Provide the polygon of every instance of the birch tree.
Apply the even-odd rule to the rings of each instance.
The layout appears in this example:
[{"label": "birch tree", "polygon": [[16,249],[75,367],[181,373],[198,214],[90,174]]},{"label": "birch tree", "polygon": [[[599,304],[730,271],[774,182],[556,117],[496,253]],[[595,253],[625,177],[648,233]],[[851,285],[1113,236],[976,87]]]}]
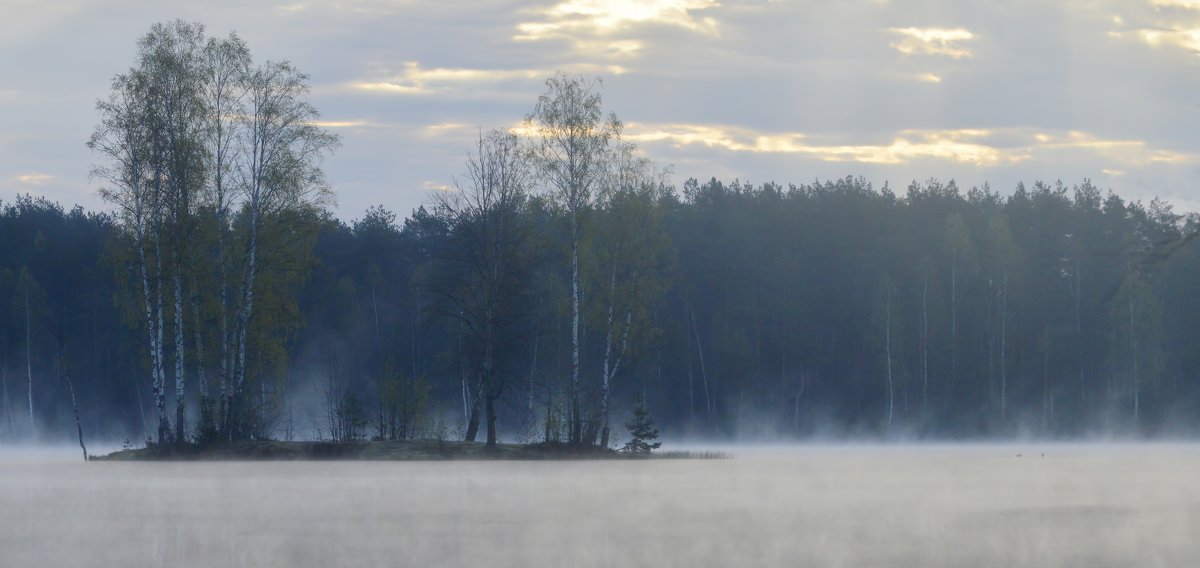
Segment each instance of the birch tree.
[{"label": "birch tree", "polygon": [[580,245],[585,227],[585,217],[593,205],[593,194],[604,171],[603,163],[611,143],[620,139],[621,123],[614,114],[603,114],[599,79],[571,76],[560,73],[547,80],[545,93],[541,95],[533,111],[525,120],[526,130],[535,135],[535,153],[537,164],[553,195],[566,212],[568,224],[569,268],[571,287],[571,378],[568,389],[570,442],[577,446],[583,443],[580,374],[581,367],[582,316],[580,268]]},{"label": "birch tree", "polygon": [[476,378],[468,409],[469,415],[466,439],[472,441],[478,429],[481,402],[486,418],[487,446],[494,446],[497,441],[495,404],[505,387],[505,373],[499,368],[502,354],[515,346],[515,325],[522,316],[521,310],[525,292],[524,280],[526,263],[524,245],[529,231],[523,217],[530,179],[526,152],[515,135],[507,132],[493,131],[479,137],[474,152],[468,155],[465,178],[455,181],[456,191],[436,195],[438,210],[451,227],[453,268],[449,279],[435,289],[447,304],[446,313],[460,321],[466,340],[463,344],[474,367],[469,374]]},{"label": "birch tree", "polygon": [[[320,160],[340,144],[339,137],[315,125],[320,113],[306,101],[309,77],[287,62],[268,62],[249,72],[245,81],[244,110],[234,166],[246,216],[246,233],[243,244],[243,257],[233,339],[234,345],[233,384],[227,396],[225,415],[226,428],[240,410],[235,407],[246,383],[247,340],[254,311],[256,277],[260,269],[262,242],[266,225],[286,211],[321,205],[333,197],[320,166]],[[230,438],[238,434],[229,429]]]},{"label": "birch tree", "polygon": [[202,131],[207,110],[202,94],[204,77],[202,52],[205,46],[204,25],[176,21],[168,24],[156,24],[140,43],[143,54],[140,68],[150,82],[148,93],[150,107],[154,109],[155,139],[159,140],[162,178],[168,230],[171,291],[172,297],[175,412],[175,440],[180,443],[186,441],[186,407],[185,284],[195,263],[193,237],[198,195],[205,182],[205,158]]},{"label": "birch tree", "polygon": [[91,176],[105,184],[100,189],[101,197],[115,206],[123,227],[123,235],[134,252],[134,262],[141,295],[141,309],[144,319],[150,364],[151,382],[155,408],[159,411],[157,434],[160,442],[165,441],[170,432],[163,389],[161,233],[165,208],[162,183],[165,172],[157,158],[161,155],[154,127],[155,123],[148,93],[152,86],[147,74],[132,68],[129,73],[117,75],[113,81],[111,95],[97,102],[101,120],[88,142],[88,147],[107,161],[104,165],[94,167]]},{"label": "birch tree", "polygon": [[665,192],[662,172],[656,171],[650,161],[639,153],[634,145],[617,143],[608,161],[605,178],[598,196],[599,215],[594,242],[596,272],[602,279],[595,288],[600,310],[597,316],[603,323],[604,340],[598,413],[600,446],[608,448],[610,436],[610,399],[614,380],[632,364],[639,342],[647,342],[653,333],[648,310],[664,291],[670,243],[661,229],[662,207]]},{"label": "birch tree", "polygon": [[[251,64],[249,49],[235,33],[224,39],[209,38],[203,51],[203,94],[208,110],[203,131],[207,157],[208,186],[204,196],[214,218],[216,237],[215,279],[217,288],[219,320],[218,339],[220,354],[218,373],[218,401],[222,406],[228,402],[229,382],[232,372],[231,341],[229,324],[231,304],[228,268],[230,257],[230,219],[239,195],[234,170],[238,139],[241,132],[246,80]],[[217,427],[217,410],[210,398],[209,385],[205,379],[203,356],[197,366],[200,383],[201,431],[215,431]],[[202,355],[204,338],[197,327],[196,344],[198,355]],[[195,290],[194,311],[198,312],[199,291]]]}]

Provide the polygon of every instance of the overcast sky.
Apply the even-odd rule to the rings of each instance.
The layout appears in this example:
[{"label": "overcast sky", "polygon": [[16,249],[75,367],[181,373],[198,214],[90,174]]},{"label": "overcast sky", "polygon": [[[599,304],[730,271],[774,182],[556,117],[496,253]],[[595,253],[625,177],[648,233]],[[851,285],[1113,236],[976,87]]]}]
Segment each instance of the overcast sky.
[{"label": "overcast sky", "polygon": [[557,70],[602,76],[604,103],[626,123],[625,135],[662,166],[671,166],[677,183],[689,177],[788,183],[855,175],[902,190],[912,181],[933,177],[1010,192],[1018,180],[1080,182],[1084,177],[1133,199],[1167,198],[1180,210],[1200,211],[1200,0],[927,1],[873,0],[553,0],[524,2],[509,0],[348,0],[337,2],[166,1],[0,0],[0,200],[25,192],[91,208],[103,207],[87,174],[96,157],[84,145],[97,120],[93,102],[107,93],[111,77],[132,65],[135,41],[155,22],[178,18],[205,23],[211,36],[237,31],[257,59],[288,59],[311,75],[313,101],[326,125],[343,135],[344,146],[324,163],[344,219],[355,219],[370,204],[382,204],[404,215],[461,172],[465,154],[478,128],[514,127],[533,106],[546,78]]}]

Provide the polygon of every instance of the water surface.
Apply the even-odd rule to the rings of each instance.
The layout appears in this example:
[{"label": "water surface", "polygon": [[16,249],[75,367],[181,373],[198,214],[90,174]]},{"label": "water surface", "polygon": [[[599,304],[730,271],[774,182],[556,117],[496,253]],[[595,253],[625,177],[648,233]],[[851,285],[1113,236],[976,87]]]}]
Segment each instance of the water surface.
[{"label": "water surface", "polygon": [[1106,446],[977,446],[836,446],[735,451],[727,460],[536,462],[418,462],[84,463],[57,456],[0,455],[0,566],[173,566],[315,566],[580,566],[1195,566],[1200,554],[1200,445]]}]

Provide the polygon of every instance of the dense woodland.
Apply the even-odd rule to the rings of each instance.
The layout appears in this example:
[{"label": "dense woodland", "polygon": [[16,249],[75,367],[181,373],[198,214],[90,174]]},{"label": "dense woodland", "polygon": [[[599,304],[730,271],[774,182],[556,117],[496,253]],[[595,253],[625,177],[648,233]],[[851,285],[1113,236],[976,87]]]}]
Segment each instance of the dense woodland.
[{"label": "dense woodland", "polygon": [[754,440],[824,436],[955,438],[1015,436],[1190,435],[1200,426],[1200,306],[1199,216],[1177,214],[1164,201],[1130,202],[1089,182],[966,188],[932,179],[899,189],[852,177],[799,185],[689,180],[681,186],[621,137],[621,121],[603,106],[599,81],[557,74],[535,100],[522,130],[481,133],[451,191],[438,192],[405,219],[382,204],[349,223],[334,216],[320,162],[336,158],[337,137],[316,127],[317,111],[306,102],[307,77],[287,63],[255,63],[238,37],[209,38],[199,24],[158,24],[139,43],[139,58],[97,106],[94,181],[111,207],[92,213],[24,195],[0,204],[0,440],[62,440],[76,434],[69,378],[87,436],[112,440],[215,443],[234,439],[482,438],[621,446],[623,427],[641,400],[666,436]]}]

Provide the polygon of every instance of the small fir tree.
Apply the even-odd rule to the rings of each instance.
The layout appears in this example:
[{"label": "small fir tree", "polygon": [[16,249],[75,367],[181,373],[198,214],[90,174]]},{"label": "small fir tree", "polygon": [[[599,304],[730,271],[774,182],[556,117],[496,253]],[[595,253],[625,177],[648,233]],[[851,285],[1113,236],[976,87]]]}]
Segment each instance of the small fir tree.
[{"label": "small fir tree", "polygon": [[635,410],[633,419],[625,424],[632,438],[623,448],[624,452],[639,454],[647,454],[661,446],[661,442],[657,442],[658,434],[654,421],[645,405],[644,400],[640,400]]}]

